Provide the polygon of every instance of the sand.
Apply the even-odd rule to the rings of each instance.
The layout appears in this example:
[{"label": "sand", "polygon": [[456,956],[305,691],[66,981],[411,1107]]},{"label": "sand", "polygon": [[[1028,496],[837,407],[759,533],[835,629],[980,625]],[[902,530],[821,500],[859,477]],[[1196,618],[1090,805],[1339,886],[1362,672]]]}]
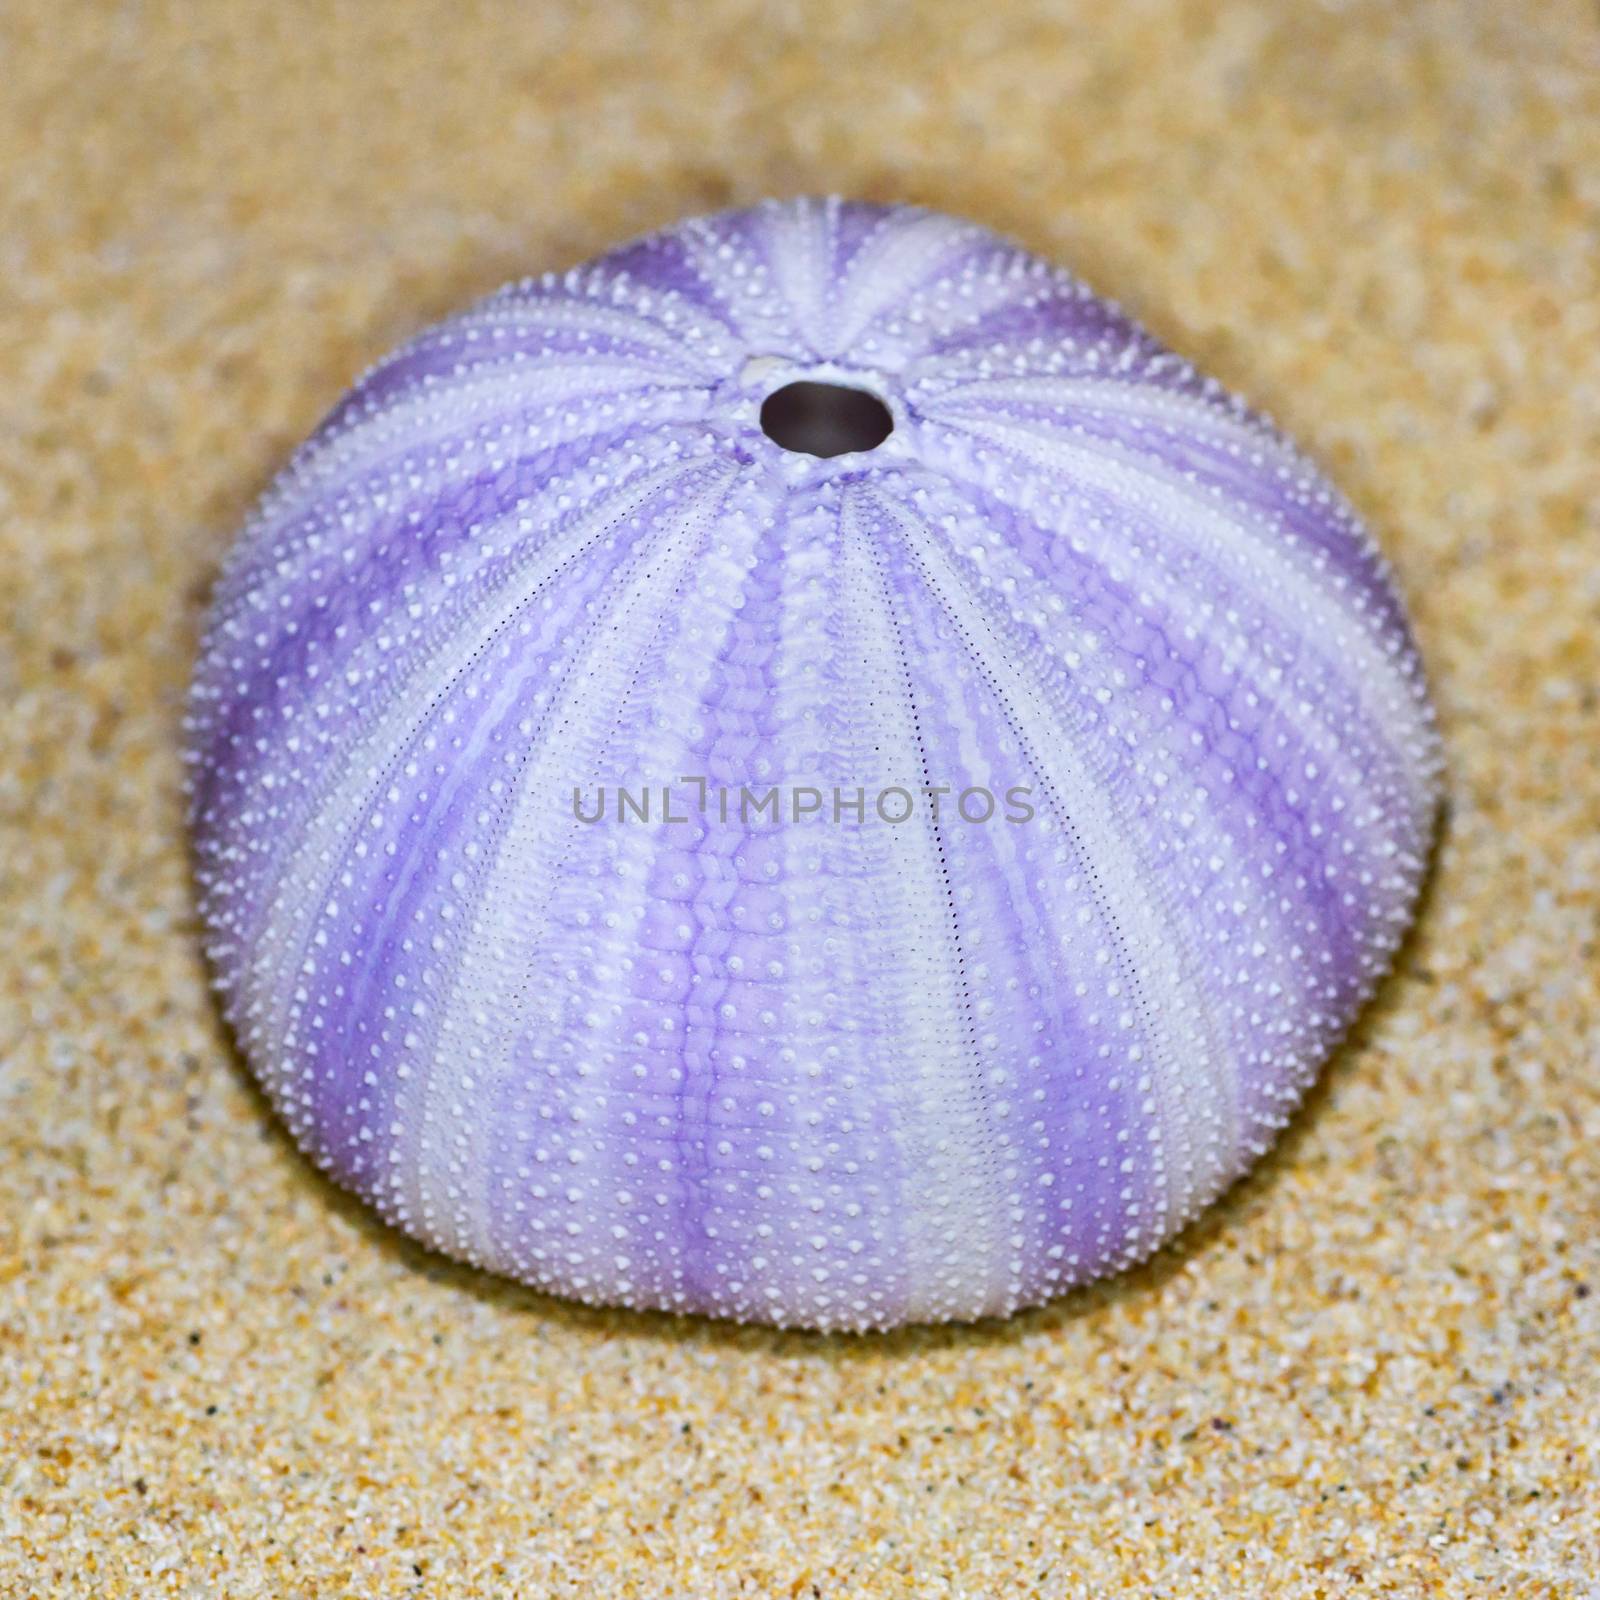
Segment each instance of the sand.
[{"label": "sand", "polygon": [[[1589,1596],[1600,1566],[1600,419],[1600,26],[1592,4],[1349,3],[797,4],[59,4],[0,5],[0,1497],[0,1595],[27,1596],[1003,1597]],[[418,326],[507,277],[567,264],[681,214],[777,192],[915,199],[974,216],[1069,264],[1275,416],[1327,464],[1372,523],[1412,604],[1448,744],[1450,808],[1420,926],[1381,996],[1272,1157],[1148,1268],[1005,1324],[837,1340],[577,1308],[430,1258],[315,1176],[255,1093],[209,1002],[186,874],[177,740],[182,695],[209,581],[251,497],[361,367]]]}]

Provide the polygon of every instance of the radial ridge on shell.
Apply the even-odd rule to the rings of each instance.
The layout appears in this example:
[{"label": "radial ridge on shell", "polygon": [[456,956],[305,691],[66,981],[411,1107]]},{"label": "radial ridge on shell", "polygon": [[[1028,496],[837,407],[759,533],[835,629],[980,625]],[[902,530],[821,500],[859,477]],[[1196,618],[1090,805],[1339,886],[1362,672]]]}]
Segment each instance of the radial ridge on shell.
[{"label": "radial ridge on shell", "polygon": [[[1279,433],[1070,275],[972,223],[910,207],[796,199],[683,222],[572,270],[518,283],[422,333],[364,375],[294,456],[247,523],[219,582],[186,718],[191,817],[208,956],[238,1042],[297,1143],[396,1226],[449,1254],[579,1300],[829,1329],[1004,1314],[1145,1258],[1263,1153],[1386,968],[1409,922],[1431,840],[1440,757],[1420,666],[1387,565],[1345,500]],[[779,815],[736,803],[775,791]]]}]

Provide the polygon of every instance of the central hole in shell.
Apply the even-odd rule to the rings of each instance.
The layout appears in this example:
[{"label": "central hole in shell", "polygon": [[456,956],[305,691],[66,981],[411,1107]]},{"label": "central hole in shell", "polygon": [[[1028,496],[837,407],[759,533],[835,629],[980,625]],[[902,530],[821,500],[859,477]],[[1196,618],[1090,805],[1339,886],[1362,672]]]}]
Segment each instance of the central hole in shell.
[{"label": "central hole in shell", "polygon": [[822,458],[853,452],[870,450],[881,444],[893,430],[893,417],[882,401],[867,391],[837,384],[800,380],[775,390],[762,404],[759,421],[765,434],[783,449]]}]

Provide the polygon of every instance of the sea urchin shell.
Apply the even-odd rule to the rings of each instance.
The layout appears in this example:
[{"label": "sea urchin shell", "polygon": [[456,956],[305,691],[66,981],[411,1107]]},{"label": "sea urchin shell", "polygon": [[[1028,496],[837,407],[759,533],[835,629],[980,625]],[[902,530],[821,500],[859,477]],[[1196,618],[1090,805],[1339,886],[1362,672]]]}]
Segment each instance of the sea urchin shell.
[{"label": "sea urchin shell", "polygon": [[1071,277],[974,225],[913,208],[796,200],[683,223],[567,273],[519,283],[419,336],[361,379],[270,488],[226,567],[199,662],[187,721],[197,871],[215,978],[244,1051],[297,1141],[395,1224],[449,1253],[578,1299],[812,1326],[861,1328],[1007,1312],[1149,1254],[1265,1149],[1389,961],[1411,913],[1435,815],[1436,741],[1418,662],[1384,562],[1344,501],[1276,432]]}]

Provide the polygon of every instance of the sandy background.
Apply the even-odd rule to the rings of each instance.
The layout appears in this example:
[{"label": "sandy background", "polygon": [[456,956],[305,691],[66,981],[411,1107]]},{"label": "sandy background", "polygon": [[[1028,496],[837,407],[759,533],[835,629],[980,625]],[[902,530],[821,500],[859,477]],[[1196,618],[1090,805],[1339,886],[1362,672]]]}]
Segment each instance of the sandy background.
[{"label": "sandy background", "polygon": [[[560,4],[0,4],[0,1595],[780,1597],[1595,1595],[1600,1553],[1600,18],[1591,2],[1113,3]],[[1420,931],[1373,1012],[1273,1157],[1215,1213],[1145,1271],[1001,1326],[833,1340],[577,1309],[442,1263],[371,1223],[299,1158],[252,1089],[208,1005],[186,877],[176,746],[182,694],[208,580],[251,497],[361,366],[424,322],[509,276],[568,263],[680,214],[766,194],[828,189],[963,211],[1069,263],[1295,431],[1368,514],[1412,601],[1449,748],[1451,812]]]}]

